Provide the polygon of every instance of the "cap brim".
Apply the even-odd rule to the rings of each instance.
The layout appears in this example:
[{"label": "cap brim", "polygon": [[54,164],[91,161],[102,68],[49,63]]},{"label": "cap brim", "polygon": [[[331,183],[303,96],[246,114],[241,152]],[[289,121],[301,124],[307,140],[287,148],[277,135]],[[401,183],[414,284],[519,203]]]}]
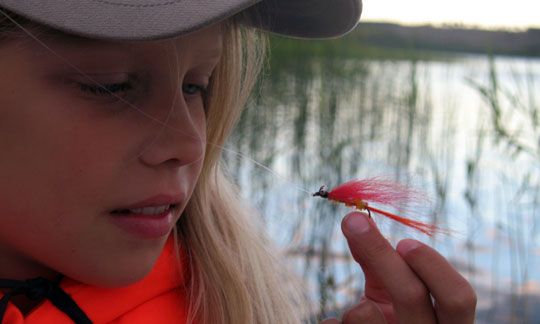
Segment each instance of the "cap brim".
[{"label": "cap brim", "polygon": [[262,29],[275,33],[298,37],[313,38],[323,38],[336,37],[349,31],[357,25],[361,12],[361,0],[276,0],[272,1],[250,0],[229,0],[225,1],[213,0],[139,0],[135,1],[69,0],[0,0],[0,6],[22,16],[44,25],[70,33],[92,38],[118,40],[153,40],[169,38],[195,31],[232,16],[246,9],[250,18],[250,23]]},{"label": "cap brim", "polygon": [[358,24],[362,10],[362,0],[284,0],[280,1],[263,1],[246,10],[254,17],[256,26],[260,28],[274,33],[303,38],[330,38],[337,37],[349,32]]}]

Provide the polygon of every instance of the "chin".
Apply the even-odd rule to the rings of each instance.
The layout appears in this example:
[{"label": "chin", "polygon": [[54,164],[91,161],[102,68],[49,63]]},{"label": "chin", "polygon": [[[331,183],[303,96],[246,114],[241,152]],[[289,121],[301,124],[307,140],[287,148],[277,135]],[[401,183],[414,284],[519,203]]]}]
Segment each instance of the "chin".
[{"label": "chin", "polygon": [[106,288],[117,288],[126,287],[136,283],[144,279],[150,274],[156,263],[160,254],[156,253],[142,254],[133,253],[123,256],[125,257],[108,258],[108,260],[100,259],[98,264],[94,264],[94,266],[87,266],[83,268],[70,269],[71,271],[64,273],[67,277],[85,284]]},{"label": "chin", "polygon": [[129,271],[118,273],[108,274],[103,278],[98,286],[106,288],[120,288],[129,286],[141,281],[147,277],[151,273],[152,267],[138,269],[130,268]]},{"label": "chin", "polygon": [[106,288],[120,288],[129,286],[141,281],[148,276],[152,269],[152,266],[142,267],[144,266],[139,265],[135,267],[132,266],[124,267],[116,265],[116,267],[108,269],[102,269],[101,271],[84,274],[79,273],[79,274],[72,276],[66,274],[67,277],[77,281],[88,285]]}]

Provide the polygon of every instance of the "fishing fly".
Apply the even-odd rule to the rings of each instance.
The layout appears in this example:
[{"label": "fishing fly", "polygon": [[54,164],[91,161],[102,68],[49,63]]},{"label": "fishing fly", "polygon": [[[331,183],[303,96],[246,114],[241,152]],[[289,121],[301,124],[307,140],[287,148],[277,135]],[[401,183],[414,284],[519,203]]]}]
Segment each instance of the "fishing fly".
[{"label": "fishing fly", "polygon": [[402,206],[411,202],[417,203],[421,203],[427,200],[424,194],[405,185],[382,177],[375,177],[366,179],[354,180],[340,185],[329,191],[324,185],[318,191],[311,195],[321,197],[333,202],[342,203],[350,207],[354,207],[359,210],[366,210],[370,218],[372,213],[378,214],[389,218],[402,224],[415,229],[430,236],[440,232],[446,232],[445,230],[437,226],[404,217],[373,207],[369,204],[374,203],[394,208],[398,210],[402,210]]}]

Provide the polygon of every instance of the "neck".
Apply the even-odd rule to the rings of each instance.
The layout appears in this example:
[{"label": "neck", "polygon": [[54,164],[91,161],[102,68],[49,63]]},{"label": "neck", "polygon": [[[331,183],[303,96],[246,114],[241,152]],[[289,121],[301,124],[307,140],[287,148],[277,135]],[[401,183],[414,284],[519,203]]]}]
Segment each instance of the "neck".
[{"label": "neck", "polygon": [[[33,300],[23,294],[20,295],[16,295],[9,298],[9,301],[15,305],[20,311],[23,315],[27,314],[44,300],[42,299]],[[9,293],[13,288],[0,288],[0,292],[1,292],[0,296],[3,294]],[[53,281],[59,283],[59,282],[62,277],[58,277]],[[35,279],[33,278],[26,278],[29,279]],[[18,279],[12,279],[15,280],[20,280]],[[4,279],[6,278],[1,278]],[[13,278],[8,278],[11,279]]]},{"label": "neck", "polygon": [[[59,273],[22,254],[17,252],[13,249],[0,245],[0,278],[18,280],[25,280],[40,277],[57,282],[62,277]],[[40,300],[34,301],[28,298],[24,295],[17,295],[19,296],[14,296],[9,300],[25,315],[41,302]],[[11,289],[0,288],[0,292],[4,294]]]},{"label": "neck", "polygon": [[[61,274],[42,264],[11,247],[4,246],[0,244],[0,273],[0,278],[18,280],[25,280],[40,277],[56,282],[60,281]],[[25,315],[35,307],[43,301],[39,300],[32,300],[24,295],[20,295],[14,296],[9,300]],[[0,288],[0,291],[3,295],[11,289]]]},{"label": "neck", "polygon": [[61,276],[58,272],[50,268],[27,255],[8,246],[4,246],[0,243],[0,278],[19,280],[25,280],[40,277],[53,281],[58,280]]}]

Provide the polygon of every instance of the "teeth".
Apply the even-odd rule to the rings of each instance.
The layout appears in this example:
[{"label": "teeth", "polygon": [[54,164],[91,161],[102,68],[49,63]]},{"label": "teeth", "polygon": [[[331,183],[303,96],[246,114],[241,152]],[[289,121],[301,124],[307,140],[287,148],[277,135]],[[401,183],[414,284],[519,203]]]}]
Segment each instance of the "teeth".
[{"label": "teeth", "polygon": [[134,209],[130,209],[129,212],[135,214],[153,215],[157,215],[162,213],[170,208],[170,205],[163,205],[165,206],[150,207],[138,208]]}]

